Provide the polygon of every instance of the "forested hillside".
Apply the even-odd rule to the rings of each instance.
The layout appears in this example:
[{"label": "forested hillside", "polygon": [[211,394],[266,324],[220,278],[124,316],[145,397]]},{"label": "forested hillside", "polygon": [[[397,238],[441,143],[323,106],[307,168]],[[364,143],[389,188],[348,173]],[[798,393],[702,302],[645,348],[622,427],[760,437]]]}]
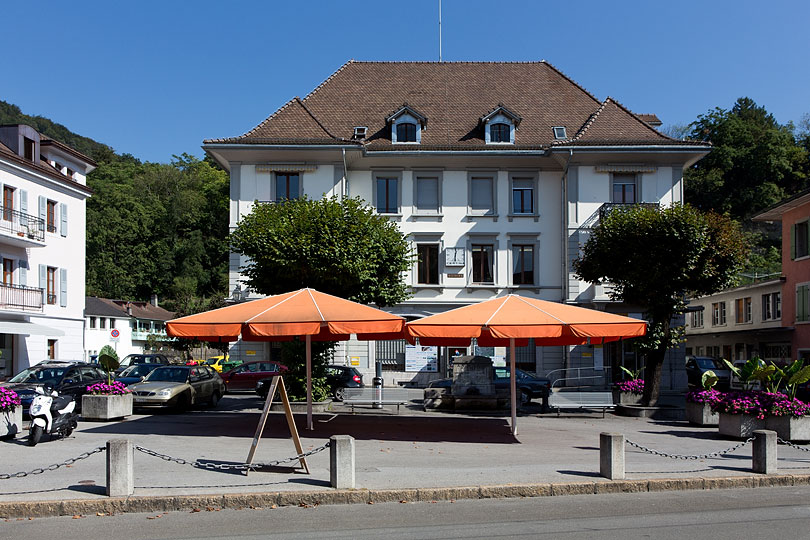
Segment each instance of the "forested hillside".
[{"label": "forested hillside", "polygon": [[64,126],[44,117],[25,115],[17,106],[0,101],[0,124],[21,123],[30,125],[46,136],[68,145],[94,159],[99,167],[88,176],[88,185],[95,191],[87,204],[87,294],[110,298],[132,300],[149,300],[151,294],[157,294],[163,307],[183,313],[191,313],[218,305],[227,293],[228,175],[212,162],[187,155],[177,156],[170,164],[144,163],[129,154],[119,154],[106,145],[74,133]]}]

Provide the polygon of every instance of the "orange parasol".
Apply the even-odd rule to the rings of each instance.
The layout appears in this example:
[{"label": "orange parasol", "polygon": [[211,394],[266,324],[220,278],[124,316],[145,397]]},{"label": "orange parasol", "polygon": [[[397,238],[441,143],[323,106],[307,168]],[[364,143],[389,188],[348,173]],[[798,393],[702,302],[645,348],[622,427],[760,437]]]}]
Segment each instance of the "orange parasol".
[{"label": "orange parasol", "polygon": [[[413,343],[417,338],[422,345],[468,346],[473,337],[480,346],[510,346],[510,373],[515,374],[515,346],[525,346],[532,337],[537,345],[560,345],[599,344],[626,338],[642,336],[646,333],[646,321],[580,307],[535,299],[510,294],[407,323],[405,329],[406,339]],[[511,378],[512,433],[516,435],[516,388],[514,374]]]},{"label": "orange parasol", "polygon": [[247,341],[287,341],[303,335],[306,340],[307,394],[307,427],[312,430],[311,375],[311,341],[335,341],[346,340],[354,333],[358,339],[401,339],[405,319],[375,308],[316,291],[309,288],[174,319],[166,323],[168,336],[210,341],[228,342],[237,340],[240,336]]}]

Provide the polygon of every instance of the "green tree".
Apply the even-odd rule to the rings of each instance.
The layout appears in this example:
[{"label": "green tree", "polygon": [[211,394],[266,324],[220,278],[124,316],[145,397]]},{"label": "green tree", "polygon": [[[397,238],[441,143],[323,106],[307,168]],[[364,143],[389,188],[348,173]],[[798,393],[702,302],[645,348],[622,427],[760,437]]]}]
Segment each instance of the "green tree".
[{"label": "green tree", "polygon": [[402,273],[408,270],[412,260],[408,244],[396,224],[377,214],[359,198],[338,199],[333,197],[316,200],[303,198],[276,204],[255,204],[251,213],[243,217],[230,237],[232,251],[248,256],[249,262],[241,270],[249,287],[263,294],[276,294],[308,287],[365,304],[374,303],[381,307],[393,305],[407,298],[409,289],[402,279]]},{"label": "green tree", "polygon": [[690,126],[692,130],[690,138],[710,141],[714,147],[711,153],[685,172],[686,201],[702,210],[712,210],[730,215],[741,222],[785,197],[807,187],[808,178],[807,173],[808,149],[797,143],[792,124],[780,125],[770,113],[749,98],[741,97],[730,110],[716,108],[699,117]]},{"label": "green tree", "polygon": [[685,312],[685,293],[701,296],[711,294],[731,285],[745,260],[748,249],[739,226],[731,219],[712,212],[704,213],[692,207],[677,205],[661,209],[638,205],[612,212],[594,228],[574,266],[579,278],[592,283],[608,282],[614,287],[610,298],[645,308],[649,323],[647,335],[637,339],[637,346],[646,357],[644,403],[654,405],[659,397],[661,371],[667,350],[682,342],[683,326],[672,323]]},{"label": "green tree", "polygon": [[[272,295],[308,287],[365,304],[374,303],[382,307],[396,304],[407,298],[408,290],[401,276],[410,266],[412,258],[406,239],[395,223],[377,214],[359,198],[338,200],[334,197],[315,200],[304,198],[277,204],[255,204],[252,212],[241,219],[230,240],[233,251],[247,256],[250,262],[241,269],[249,287],[262,294]],[[300,340],[282,344],[282,360],[290,369],[287,375],[287,383],[291,395],[297,398],[305,397],[304,347]],[[333,350],[333,343],[312,343],[312,386],[314,400],[327,395],[325,369]]]}]

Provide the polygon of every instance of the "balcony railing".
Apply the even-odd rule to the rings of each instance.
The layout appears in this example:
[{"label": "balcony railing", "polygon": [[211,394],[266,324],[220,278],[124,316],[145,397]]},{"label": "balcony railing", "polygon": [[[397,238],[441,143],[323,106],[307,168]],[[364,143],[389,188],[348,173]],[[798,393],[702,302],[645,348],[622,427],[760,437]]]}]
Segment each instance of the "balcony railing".
[{"label": "balcony railing", "polygon": [[612,213],[618,211],[625,211],[637,207],[652,208],[656,209],[660,207],[658,203],[604,203],[599,209],[599,217],[600,221]]},{"label": "balcony railing", "polygon": [[39,288],[15,285],[0,284],[0,309],[9,309],[27,311],[42,311],[43,303],[43,289]]},{"label": "balcony railing", "polygon": [[15,210],[0,205],[0,231],[13,235],[17,235],[31,239],[40,241],[44,241],[45,227],[45,223],[43,219]]}]

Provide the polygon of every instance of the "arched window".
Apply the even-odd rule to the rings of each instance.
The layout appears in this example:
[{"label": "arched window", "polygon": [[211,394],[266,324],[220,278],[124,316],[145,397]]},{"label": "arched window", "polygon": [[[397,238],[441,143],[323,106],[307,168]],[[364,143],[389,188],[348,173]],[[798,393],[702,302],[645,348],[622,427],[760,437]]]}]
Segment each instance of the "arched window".
[{"label": "arched window", "polygon": [[494,123],[490,125],[490,142],[496,143],[499,142],[503,142],[507,143],[511,142],[510,132],[511,130],[510,125],[505,123]]},{"label": "arched window", "polygon": [[417,142],[417,138],[416,123],[403,122],[396,124],[396,142]]}]

